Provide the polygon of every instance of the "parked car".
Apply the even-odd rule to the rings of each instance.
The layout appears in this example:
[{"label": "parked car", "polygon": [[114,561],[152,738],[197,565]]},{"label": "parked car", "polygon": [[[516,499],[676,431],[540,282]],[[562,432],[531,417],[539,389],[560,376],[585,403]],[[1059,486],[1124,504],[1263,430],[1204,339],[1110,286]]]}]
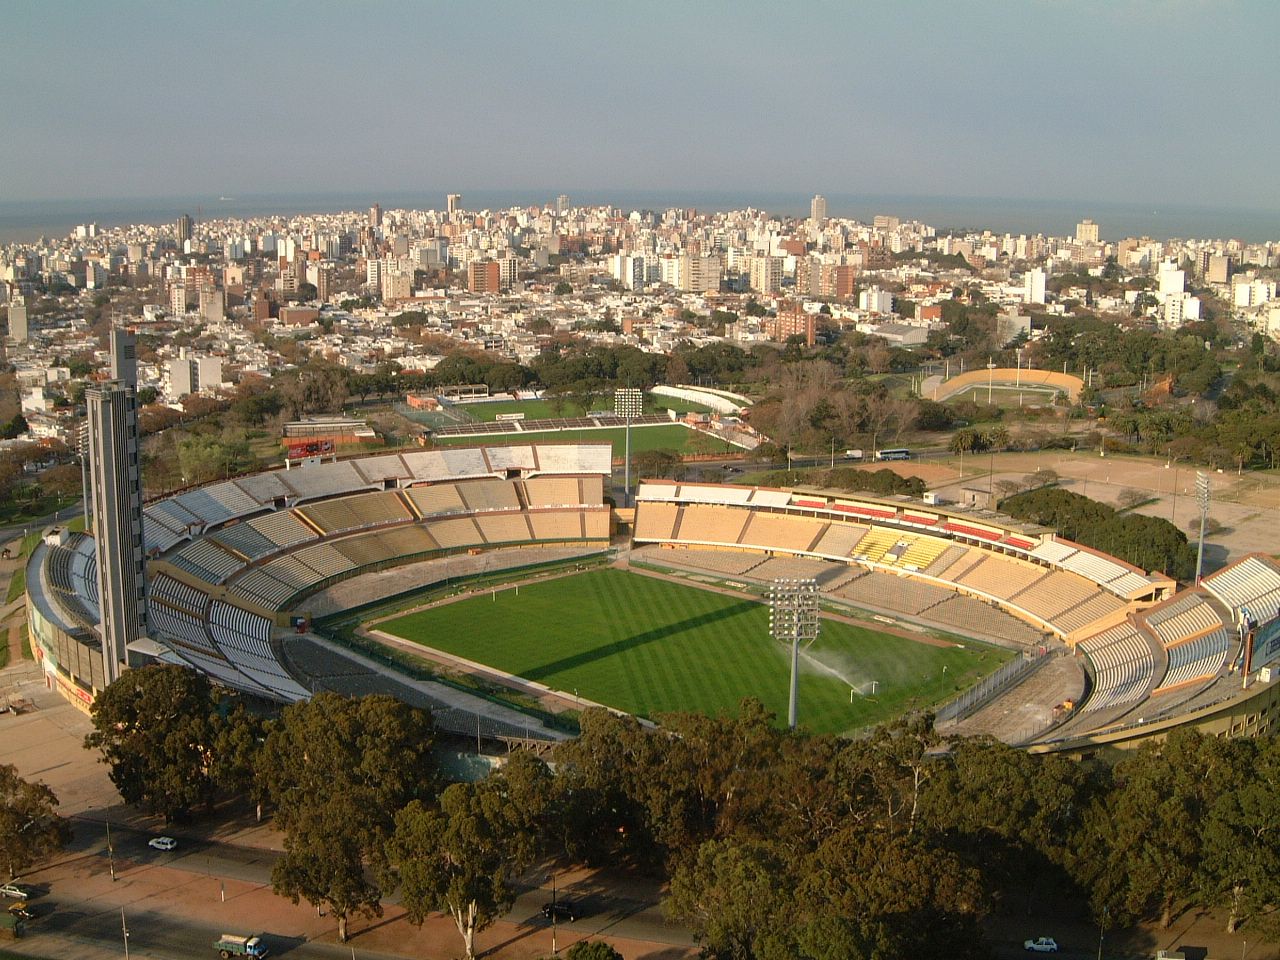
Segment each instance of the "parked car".
[{"label": "parked car", "polygon": [[545,919],[550,920],[554,919],[558,922],[574,922],[581,914],[577,904],[571,900],[559,900],[542,905],[541,912]]},{"label": "parked car", "polygon": [[149,839],[148,844],[151,848],[162,851],[171,851],[176,849],[177,843],[174,838],[166,836],[161,836]]},{"label": "parked car", "polygon": [[7,913],[22,920],[29,920],[33,919],[35,915],[27,905],[25,901],[20,901],[9,905]]},{"label": "parked car", "polygon": [[1034,939],[1029,939],[1024,942],[1024,949],[1031,952],[1054,953],[1059,952],[1059,947],[1054,938],[1048,937],[1041,937]]},{"label": "parked car", "polygon": [[12,899],[18,899],[25,900],[31,896],[31,888],[19,882],[8,882],[0,886],[0,896]]}]

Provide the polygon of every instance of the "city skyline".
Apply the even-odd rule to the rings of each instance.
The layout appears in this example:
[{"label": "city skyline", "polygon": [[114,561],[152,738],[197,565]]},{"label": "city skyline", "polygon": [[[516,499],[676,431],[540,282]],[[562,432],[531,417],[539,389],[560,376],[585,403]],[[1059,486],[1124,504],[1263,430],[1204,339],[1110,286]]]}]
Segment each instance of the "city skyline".
[{"label": "city skyline", "polygon": [[[566,8],[499,5],[482,22],[459,8],[384,3],[369,10],[320,5],[143,8],[16,4],[0,47],[0,81],[13,93],[15,132],[0,148],[3,201],[306,192],[324,189],[403,192],[444,185],[463,192],[482,190],[806,192],[1015,199],[1034,198],[1275,209],[1277,202],[1257,193],[1280,133],[1258,119],[1260,103],[1237,91],[1273,89],[1280,69],[1265,47],[1280,10],[1262,3],[1133,3],[917,4],[908,16],[900,6],[853,10],[817,3],[784,12],[765,5]],[[1232,139],[1197,132],[1208,116],[1219,131],[1248,131],[1248,150],[1231,149]],[[118,101],[85,95],[87,90],[136,92]],[[146,52],[142,70],[134,58],[102,56],[114,50]]]}]

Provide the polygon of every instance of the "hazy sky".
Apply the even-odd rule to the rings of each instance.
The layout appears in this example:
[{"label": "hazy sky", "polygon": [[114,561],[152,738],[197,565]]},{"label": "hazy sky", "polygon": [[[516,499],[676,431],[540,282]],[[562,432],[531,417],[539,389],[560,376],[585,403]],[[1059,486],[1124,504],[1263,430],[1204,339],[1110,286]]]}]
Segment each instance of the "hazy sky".
[{"label": "hazy sky", "polygon": [[1280,0],[896,0],[825,2],[547,2],[188,2],[6,0],[0,24],[0,88],[4,93],[0,142],[0,200],[372,190],[513,190],[778,191],[1071,199],[1278,208]]}]

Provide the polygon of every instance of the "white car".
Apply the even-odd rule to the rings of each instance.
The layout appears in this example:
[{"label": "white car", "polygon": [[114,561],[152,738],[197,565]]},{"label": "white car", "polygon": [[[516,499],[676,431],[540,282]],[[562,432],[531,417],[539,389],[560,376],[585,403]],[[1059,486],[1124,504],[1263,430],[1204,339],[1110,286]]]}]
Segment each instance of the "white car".
[{"label": "white car", "polygon": [[166,836],[152,838],[148,841],[148,845],[154,849],[164,851],[173,851],[177,845],[176,839]]},{"label": "white car", "polygon": [[1055,939],[1048,937],[1040,937],[1034,940],[1030,939],[1024,941],[1024,950],[1032,952],[1051,953],[1055,953],[1059,952],[1059,947]]},{"label": "white car", "polygon": [[8,882],[0,886],[0,895],[7,898],[25,900],[30,896],[30,889],[24,885],[16,882]]}]

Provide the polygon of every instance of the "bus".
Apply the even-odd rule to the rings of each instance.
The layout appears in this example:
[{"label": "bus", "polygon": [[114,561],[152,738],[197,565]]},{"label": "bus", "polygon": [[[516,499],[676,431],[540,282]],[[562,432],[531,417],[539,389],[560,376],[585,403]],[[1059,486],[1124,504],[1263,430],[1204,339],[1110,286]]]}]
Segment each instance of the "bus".
[{"label": "bus", "polygon": [[911,459],[911,453],[909,449],[905,448],[895,448],[876,451],[874,457],[876,461],[907,460]]}]

